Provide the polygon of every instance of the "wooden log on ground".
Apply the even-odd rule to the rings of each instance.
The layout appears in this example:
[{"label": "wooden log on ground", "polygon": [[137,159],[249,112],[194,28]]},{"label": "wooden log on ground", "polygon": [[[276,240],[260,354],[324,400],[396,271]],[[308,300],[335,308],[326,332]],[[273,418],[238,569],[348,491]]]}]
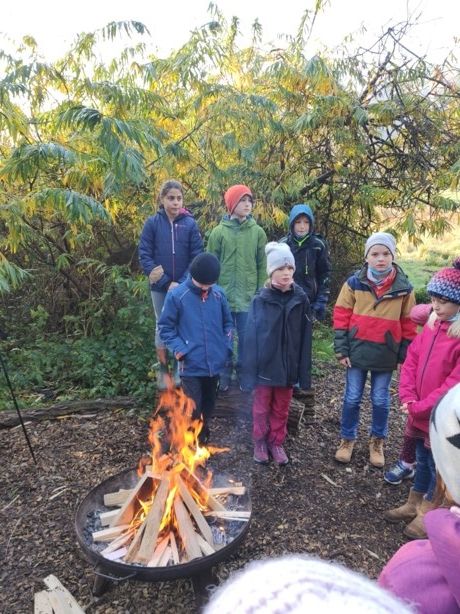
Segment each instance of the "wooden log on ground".
[{"label": "wooden log on ground", "polygon": [[53,609],[51,603],[49,599],[49,591],[44,590],[37,592],[34,596],[34,614],[53,614]]},{"label": "wooden log on ground", "polygon": [[[99,399],[87,400],[67,401],[41,408],[21,408],[21,414],[24,421],[35,421],[56,419],[73,414],[86,413],[124,408],[129,408],[136,407],[138,403],[133,397],[117,397],[110,399]],[[19,425],[20,421],[17,412],[13,411],[4,411],[0,413],[0,429],[5,428],[10,428]]]},{"label": "wooden log on ground", "polygon": [[49,588],[49,598],[55,614],[85,614],[84,611],[72,595],[61,583],[55,575],[49,575],[44,580],[45,585]]}]

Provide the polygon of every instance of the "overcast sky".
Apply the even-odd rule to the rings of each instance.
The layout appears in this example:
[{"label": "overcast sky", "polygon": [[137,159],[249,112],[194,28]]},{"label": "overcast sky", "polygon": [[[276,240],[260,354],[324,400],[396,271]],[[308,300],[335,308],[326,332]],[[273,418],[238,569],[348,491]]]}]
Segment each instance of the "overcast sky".
[{"label": "overcast sky", "polygon": [[[67,2],[52,0],[13,0],[3,3],[0,24],[0,31],[18,42],[24,34],[31,34],[38,41],[40,49],[46,59],[54,59],[64,52],[77,33],[96,29],[112,21],[131,19],[143,22],[151,31],[153,48],[162,56],[186,41],[192,29],[209,21],[209,0],[82,0],[76,2]],[[330,47],[339,44],[345,35],[365,27],[367,33],[360,35],[365,43],[375,39],[376,35],[393,23],[405,19],[408,14],[414,17],[421,12],[420,26],[415,29],[411,43],[412,48],[422,54],[426,53],[436,61],[446,54],[447,50],[452,48],[454,35],[460,35],[460,0],[330,0],[326,9],[318,18],[310,44],[312,53],[323,43]],[[294,34],[304,11],[314,5],[314,0],[288,0],[273,2],[266,0],[216,0],[217,7],[229,18],[234,15],[240,18],[242,33],[249,38],[252,23],[257,17],[263,27],[265,43],[281,44],[279,34]],[[0,42],[0,47],[6,46],[4,37]]]}]

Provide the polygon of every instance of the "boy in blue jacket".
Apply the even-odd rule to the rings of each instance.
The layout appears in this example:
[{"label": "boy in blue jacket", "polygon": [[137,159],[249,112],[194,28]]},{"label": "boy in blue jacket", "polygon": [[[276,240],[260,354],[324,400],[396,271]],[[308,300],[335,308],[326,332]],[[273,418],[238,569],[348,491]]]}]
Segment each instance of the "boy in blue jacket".
[{"label": "boy in blue jacket", "polygon": [[294,256],[296,266],[294,276],[294,280],[306,293],[310,302],[313,315],[317,320],[323,320],[326,312],[326,306],[329,300],[330,290],[330,279],[331,267],[327,242],[322,236],[314,231],[314,217],[311,207],[306,204],[297,204],[291,208],[289,216],[289,233],[280,241],[288,244]]},{"label": "boy in blue jacket", "polygon": [[209,421],[214,409],[219,376],[232,354],[232,332],[233,322],[230,310],[223,290],[215,285],[220,273],[220,264],[215,255],[208,253],[200,253],[191,263],[187,280],[168,293],[164,305],[159,322],[159,331],[161,340],[179,362],[182,385],[185,394],[195,402],[196,409],[194,417],[202,417],[203,427],[199,437],[200,443],[206,443],[209,438]]}]

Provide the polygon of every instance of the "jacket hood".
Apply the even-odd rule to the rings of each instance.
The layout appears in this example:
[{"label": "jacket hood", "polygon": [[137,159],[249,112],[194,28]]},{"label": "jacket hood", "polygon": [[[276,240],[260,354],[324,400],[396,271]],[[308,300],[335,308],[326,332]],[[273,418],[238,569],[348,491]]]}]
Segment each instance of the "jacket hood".
[{"label": "jacket hood", "polygon": [[309,234],[313,233],[314,225],[314,216],[312,210],[310,206],[306,204],[297,204],[292,207],[289,216],[289,230],[292,234],[293,231],[292,226],[295,220],[299,215],[304,214],[309,218],[310,222],[310,229]]}]

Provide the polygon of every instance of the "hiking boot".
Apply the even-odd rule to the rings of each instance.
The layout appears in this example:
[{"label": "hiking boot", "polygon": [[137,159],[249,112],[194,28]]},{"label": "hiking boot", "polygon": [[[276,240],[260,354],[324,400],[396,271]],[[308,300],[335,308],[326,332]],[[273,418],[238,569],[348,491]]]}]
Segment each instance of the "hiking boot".
[{"label": "hiking boot", "polygon": [[265,440],[259,440],[254,442],[254,451],[253,458],[256,463],[262,464],[266,464],[269,462],[269,458],[267,444]]},{"label": "hiking boot", "polygon": [[372,436],[370,440],[369,444],[370,464],[378,468],[382,468],[385,463],[384,453],[383,451],[384,439]]},{"label": "hiking boot", "polygon": [[387,521],[391,522],[410,521],[416,517],[419,508],[423,500],[423,493],[417,492],[411,489],[407,500],[402,506],[384,511],[384,517]]},{"label": "hiking boot", "polygon": [[403,532],[405,536],[411,539],[427,539],[427,534],[425,528],[424,521],[424,517],[427,512],[432,510],[436,507],[434,503],[423,498],[422,501],[417,511],[417,515],[415,517],[405,528]]},{"label": "hiking boot", "polygon": [[335,454],[335,458],[338,462],[346,464],[350,462],[352,455],[353,449],[355,444],[355,440],[342,439],[340,445]]},{"label": "hiking boot", "polygon": [[288,464],[289,460],[285,451],[282,445],[277,445],[273,443],[269,443],[268,446],[271,455],[275,463],[279,465],[284,465]]},{"label": "hiking boot", "polygon": [[401,460],[398,460],[394,466],[388,471],[384,473],[384,480],[388,483],[393,485],[397,485],[401,484],[403,480],[413,478],[415,474],[415,470],[413,466],[411,467],[406,467]]}]

